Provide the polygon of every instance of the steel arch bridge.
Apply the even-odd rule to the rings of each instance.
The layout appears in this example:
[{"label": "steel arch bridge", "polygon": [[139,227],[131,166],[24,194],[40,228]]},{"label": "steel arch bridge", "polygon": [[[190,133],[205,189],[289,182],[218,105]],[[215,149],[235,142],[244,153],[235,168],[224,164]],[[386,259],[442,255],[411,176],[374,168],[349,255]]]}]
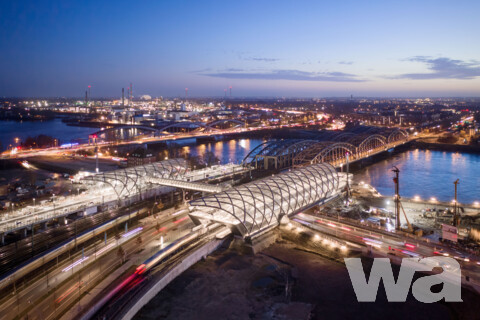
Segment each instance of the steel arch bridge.
[{"label": "steel arch bridge", "polygon": [[341,191],[345,184],[344,174],[338,173],[334,167],[326,163],[320,163],[296,169],[256,181],[251,182],[226,191],[190,201],[190,215],[199,220],[205,220],[216,221],[229,226],[244,237],[250,236],[256,233],[279,224],[282,217],[291,215],[331,196]]},{"label": "steel arch bridge", "polygon": [[253,165],[257,168],[263,168],[268,169],[272,161],[275,168],[281,167],[292,166],[294,157],[298,153],[308,148],[313,144],[317,143],[319,141],[313,140],[289,139],[291,140],[275,140],[262,143],[249,152],[243,161],[244,165],[249,164]]},{"label": "steel arch bridge", "polygon": [[[246,127],[246,123],[244,121],[233,119],[220,119],[222,120],[217,120],[209,123],[204,125],[204,127],[206,131],[211,131],[226,130],[233,129],[241,127]],[[225,128],[226,127],[223,126],[227,124],[233,124],[233,126]]]},{"label": "steel arch bridge", "polygon": [[198,131],[206,125],[204,123],[196,122],[177,122],[175,123],[171,123],[162,127],[157,127],[156,131],[157,130],[160,132],[169,132],[167,133],[183,132],[187,131],[189,132]]},{"label": "steel arch bridge", "polygon": [[318,142],[309,148],[295,156],[293,162],[293,166],[300,166],[317,163],[327,162],[336,167],[342,163],[346,157],[346,153],[352,154],[356,154],[357,148],[353,145],[349,143],[341,142]]},{"label": "steel arch bridge", "polygon": [[122,130],[137,129],[144,131],[151,132],[157,135],[158,131],[155,127],[144,126],[140,125],[124,125],[122,126],[116,126],[104,129],[105,130],[100,130],[89,135],[89,139],[97,139],[101,136],[109,133]]},{"label": "steel arch bridge", "polygon": [[[165,132],[165,131],[170,133],[174,132],[187,131],[192,132],[196,131],[201,132],[219,132],[231,130],[240,127],[244,127],[246,126],[245,122],[239,120],[233,119],[221,119],[207,124],[199,122],[180,122],[172,123],[156,129],[161,132]],[[226,124],[236,124],[232,127],[226,128],[221,127]]]},{"label": "steel arch bridge", "polygon": [[388,129],[372,127],[364,127],[357,129],[360,133],[332,131],[322,132],[318,135],[316,140],[277,140],[265,142],[253,149],[243,160],[244,165],[249,165],[266,169],[272,166],[273,161],[275,169],[284,167],[293,166],[297,167],[316,163],[327,162],[336,167],[341,166],[346,162],[347,152],[351,162],[378,153],[385,151],[391,148],[408,141],[408,133],[402,129]]}]

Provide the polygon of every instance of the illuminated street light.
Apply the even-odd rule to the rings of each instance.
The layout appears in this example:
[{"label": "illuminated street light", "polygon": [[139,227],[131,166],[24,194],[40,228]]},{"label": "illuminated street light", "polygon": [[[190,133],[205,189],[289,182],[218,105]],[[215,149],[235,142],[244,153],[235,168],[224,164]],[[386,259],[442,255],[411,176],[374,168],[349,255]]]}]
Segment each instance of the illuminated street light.
[{"label": "illuminated street light", "polygon": [[417,195],[415,196],[414,197],[415,202],[416,201],[420,201],[422,199]]}]

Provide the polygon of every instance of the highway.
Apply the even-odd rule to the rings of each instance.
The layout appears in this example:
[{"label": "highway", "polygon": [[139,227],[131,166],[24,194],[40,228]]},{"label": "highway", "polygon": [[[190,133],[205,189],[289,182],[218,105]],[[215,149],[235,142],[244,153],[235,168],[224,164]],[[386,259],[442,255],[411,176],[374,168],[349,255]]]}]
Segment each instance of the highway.
[{"label": "highway", "polygon": [[[127,208],[113,209],[88,216],[84,215],[73,220],[66,220],[67,224],[61,224],[54,228],[49,228],[43,232],[39,232],[31,237],[26,238],[11,244],[0,247],[0,254],[2,258],[0,262],[0,274],[14,270],[22,266],[25,261],[31,259],[29,262],[38,260],[46,250],[53,249],[59,244],[63,243],[71,239],[75,239],[75,235],[80,235],[88,230],[93,230],[93,228],[133,211],[135,212],[145,206],[144,210],[151,209],[153,200],[148,202],[142,201],[142,203],[132,205]],[[185,180],[195,180],[216,179],[222,177],[227,177],[233,174],[246,171],[243,167],[232,164],[228,164],[189,172],[187,176],[182,178]],[[16,280],[10,277],[11,285],[16,293],[25,287],[26,280],[28,289],[32,282],[30,278],[42,272],[45,274],[45,278],[50,278],[55,281],[49,274],[52,268],[58,267],[58,257],[56,266],[54,260],[42,262],[42,268],[29,275],[26,279]],[[89,246],[96,246],[101,244],[98,239],[103,235],[101,233],[99,237],[80,246],[87,246],[93,241],[97,241]],[[182,202],[180,193],[176,193],[175,202]],[[167,203],[169,199],[164,199],[160,196],[158,200],[163,203]],[[79,254],[78,252],[72,254],[72,259]],[[16,296],[23,298],[22,293]],[[109,230],[108,235],[114,233]],[[68,250],[68,256],[72,251]],[[32,248],[32,239],[34,245]],[[60,260],[64,257],[60,256]]]},{"label": "highway", "polygon": [[217,235],[224,234],[229,228],[216,223],[214,223],[199,230],[193,231],[173,244],[166,252],[160,251],[155,255],[145,261],[127,278],[120,284],[111,286],[105,301],[105,305],[95,314],[94,318],[105,319],[121,319],[139,299],[142,299],[144,294],[150,289],[171,270],[199,248],[213,240]]},{"label": "highway", "polygon": [[480,259],[458,251],[440,243],[429,241],[421,238],[417,239],[400,234],[372,228],[339,219],[330,218],[325,216],[315,216],[304,213],[299,213],[292,218],[292,220],[300,223],[306,227],[345,241],[353,247],[351,248],[360,246],[370,248],[385,254],[402,258],[417,257],[430,257],[435,255],[453,257],[459,262],[462,268],[462,272],[464,276],[468,275],[474,281],[480,285]]},{"label": "highway", "polygon": [[[144,219],[136,226],[126,232],[122,232],[119,238],[111,237],[106,242],[98,241],[85,248],[84,251],[58,264],[46,271],[44,276],[40,277],[24,288],[17,288],[17,293],[2,300],[0,306],[1,314],[13,319],[17,314],[28,315],[28,319],[55,319],[71,307],[85,292],[90,290],[107,275],[112,273],[120,267],[122,261],[118,255],[118,247],[121,246],[125,252],[125,258],[126,262],[123,266],[135,264],[142,259],[149,256],[161,247],[161,240],[159,236],[163,236],[164,246],[189,232],[193,225],[186,215],[187,210],[165,210],[158,218],[150,217]],[[136,240],[139,236],[143,239],[141,243]],[[160,231],[156,231],[157,223]]]},{"label": "highway", "polygon": [[[33,247],[32,244],[32,237],[30,236],[4,246],[0,247],[0,275],[3,275],[10,271],[18,269],[27,261],[41,257],[46,252],[65,242],[78,236],[85,232],[114,219],[132,212],[134,213],[147,204],[148,209],[152,208],[153,200],[146,203],[139,203],[123,208],[110,210],[85,217],[80,217],[72,221],[65,225],[58,225],[55,227],[51,227],[41,232],[37,232],[33,237]],[[176,200],[181,201],[180,194]],[[163,200],[160,196],[158,200]],[[164,201],[168,201],[165,197]],[[112,230],[107,233],[112,233]]]}]

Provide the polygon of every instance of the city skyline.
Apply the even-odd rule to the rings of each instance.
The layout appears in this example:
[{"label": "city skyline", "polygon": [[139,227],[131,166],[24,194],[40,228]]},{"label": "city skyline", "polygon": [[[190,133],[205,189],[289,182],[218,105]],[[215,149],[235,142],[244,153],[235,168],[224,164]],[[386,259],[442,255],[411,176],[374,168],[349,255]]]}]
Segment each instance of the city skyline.
[{"label": "city skyline", "polygon": [[184,96],[186,86],[190,97],[220,96],[232,85],[232,96],[242,97],[255,96],[299,97],[362,96],[417,97],[480,96],[480,45],[475,40],[475,32],[480,26],[474,15],[480,5],[472,1],[456,4],[445,1],[405,2],[400,4],[376,2],[362,4],[352,1],[330,4],[312,2],[292,3],[256,2],[228,3],[217,2],[133,3],[124,1],[103,3],[88,2],[73,4],[50,1],[30,2],[30,5],[3,2],[0,7],[2,50],[0,86],[0,96],[11,97],[82,97],[89,84],[93,97],[120,97],[122,89],[133,83],[134,96]]}]

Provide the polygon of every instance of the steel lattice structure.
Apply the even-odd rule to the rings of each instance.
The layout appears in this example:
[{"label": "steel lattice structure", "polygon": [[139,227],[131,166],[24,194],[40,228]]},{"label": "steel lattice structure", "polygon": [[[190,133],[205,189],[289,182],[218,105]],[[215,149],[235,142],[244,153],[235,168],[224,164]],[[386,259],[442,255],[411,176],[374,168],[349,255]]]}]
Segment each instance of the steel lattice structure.
[{"label": "steel lattice structure", "polygon": [[408,140],[408,134],[405,130],[397,128],[358,127],[348,131],[324,131],[317,134],[314,140],[300,140],[296,139],[284,140],[276,140],[265,142],[254,149],[246,156],[243,162],[246,165],[268,168],[268,161],[274,161],[275,167],[301,166],[323,162],[328,162],[334,166],[343,165],[346,161],[346,154],[349,153],[351,161],[361,158],[389,149]]},{"label": "steel lattice structure", "polygon": [[282,217],[290,215],[316,203],[340,191],[344,184],[344,180],[340,177],[345,174],[338,173],[334,167],[326,163],[321,163],[293,170],[256,181],[216,194],[210,195],[190,202],[191,216],[201,219],[216,221],[233,227],[243,236],[248,236],[256,232],[272,226],[278,225]]},{"label": "steel lattice structure", "polygon": [[175,179],[175,178],[183,176],[187,171],[188,166],[185,159],[180,158],[178,159],[171,159],[154,163],[101,173],[96,174],[82,178],[81,182],[87,185],[98,187],[111,187],[119,199],[130,196],[140,191],[143,186],[147,186],[150,182],[150,177]]}]

